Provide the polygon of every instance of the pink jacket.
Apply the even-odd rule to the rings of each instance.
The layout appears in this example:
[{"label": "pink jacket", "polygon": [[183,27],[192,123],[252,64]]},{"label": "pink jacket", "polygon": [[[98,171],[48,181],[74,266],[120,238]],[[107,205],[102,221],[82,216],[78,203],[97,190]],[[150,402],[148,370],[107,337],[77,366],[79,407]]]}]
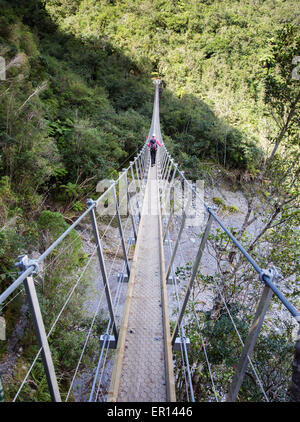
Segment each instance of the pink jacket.
[{"label": "pink jacket", "polygon": [[[161,147],[163,145],[161,144],[160,143],[157,139],[155,139],[157,144]],[[150,146],[150,139],[147,145],[149,148]]]}]

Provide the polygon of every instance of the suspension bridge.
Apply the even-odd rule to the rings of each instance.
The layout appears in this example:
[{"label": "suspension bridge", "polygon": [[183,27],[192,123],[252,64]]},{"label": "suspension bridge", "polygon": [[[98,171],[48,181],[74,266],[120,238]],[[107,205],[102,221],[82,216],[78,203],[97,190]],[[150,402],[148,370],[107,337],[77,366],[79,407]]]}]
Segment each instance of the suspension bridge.
[{"label": "suspension bridge", "polygon": [[[227,311],[241,348],[241,353],[233,376],[222,395],[214,383],[214,372],[206,348],[206,340],[201,337],[201,344],[211,381],[212,401],[236,401],[247,369],[251,371],[261,393],[262,400],[269,401],[259,371],[251,358],[271,300],[276,296],[287,313],[297,326],[300,322],[300,314],[279,289],[280,270],[276,268],[262,269],[221,220],[213,207],[207,205],[200,190],[186,179],[164,145],[160,128],[159,107],[160,80],[154,80],[155,91],[152,120],[146,143],[116,181],[111,181],[97,200],[88,200],[86,211],[36,259],[23,255],[18,258],[19,277],[0,295],[0,308],[5,318],[5,311],[17,297],[25,295],[35,330],[38,350],[21,383],[16,389],[11,401],[28,400],[24,388],[37,362],[41,357],[51,399],[56,402],[76,400],[75,387],[85,382],[85,393],[80,397],[80,401],[139,402],[176,402],[176,354],[182,362],[185,401],[195,402],[193,372],[189,360],[190,340],[186,335],[186,309],[193,300],[192,294],[203,257],[207,260],[207,243],[213,225],[217,226],[226,236],[238,253],[249,263],[261,286],[261,290],[247,338],[243,341],[222,292],[222,286],[217,283],[214,287]],[[99,293],[93,305],[91,323],[84,331],[85,339],[66,389],[66,381],[57,375],[50,339],[90,267],[94,267]],[[93,241],[89,257],[80,272],[72,275],[74,283],[50,325],[45,327],[38,293],[39,283],[52,274],[58,262],[66,257],[77,238]],[[81,372],[84,356],[93,337],[95,322],[101,309],[108,313],[107,327],[97,340],[97,347],[94,351],[94,367],[90,369],[86,384]],[[150,156],[147,143],[154,132],[162,145],[157,151],[156,166],[150,166]],[[178,268],[183,268],[188,261],[192,263],[185,282],[178,273]],[[295,363],[292,384],[299,389],[299,370]],[[194,308],[194,318],[200,331],[199,309]],[[108,249],[110,239],[114,247],[113,253]],[[194,237],[193,248],[186,245]]]}]

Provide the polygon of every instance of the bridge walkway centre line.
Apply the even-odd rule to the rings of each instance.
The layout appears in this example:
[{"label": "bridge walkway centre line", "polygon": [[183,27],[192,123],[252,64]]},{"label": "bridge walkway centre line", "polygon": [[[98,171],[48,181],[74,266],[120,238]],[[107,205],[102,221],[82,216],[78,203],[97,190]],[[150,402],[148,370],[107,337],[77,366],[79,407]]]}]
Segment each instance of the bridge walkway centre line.
[{"label": "bridge walkway centre line", "polygon": [[157,166],[148,168],[149,169],[136,247],[132,264],[124,310],[114,364],[112,377],[107,401],[112,402],[171,402],[176,401],[172,354],[169,324],[167,296],[165,282],[165,270],[163,253],[162,232],[157,174]]}]

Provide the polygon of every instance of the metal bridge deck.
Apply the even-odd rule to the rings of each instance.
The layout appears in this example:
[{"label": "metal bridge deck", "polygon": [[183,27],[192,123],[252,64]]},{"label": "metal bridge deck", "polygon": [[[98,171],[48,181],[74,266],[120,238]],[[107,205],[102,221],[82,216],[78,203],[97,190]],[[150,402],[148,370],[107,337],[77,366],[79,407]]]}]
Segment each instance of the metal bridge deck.
[{"label": "metal bridge deck", "polygon": [[150,167],[146,187],[137,242],[132,266],[118,344],[110,388],[107,401],[132,402],[175,401],[174,377],[173,372],[166,289],[162,282],[164,278],[164,262],[162,250],[161,224],[157,174],[156,167]]}]

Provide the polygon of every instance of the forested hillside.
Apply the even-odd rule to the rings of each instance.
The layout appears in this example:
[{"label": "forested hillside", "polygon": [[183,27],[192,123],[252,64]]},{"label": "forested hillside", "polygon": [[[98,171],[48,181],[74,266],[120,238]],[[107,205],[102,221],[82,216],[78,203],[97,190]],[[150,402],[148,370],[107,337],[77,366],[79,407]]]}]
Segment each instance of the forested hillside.
[{"label": "forested hillside", "polygon": [[43,248],[42,233],[53,228],[50,239],[61,233],[78,213],[85,209],[87,197],[96,198],[96,184],[101,179],[116,176],[145,141],[151,121],[153,98],[152,77],[163,80],[160,104],[162,133],[165,143],[189,178],[210,180],[217,174],[248,194],[248,213],[238,235],[240,240],[255,216],[257,200],[268,202],[263,212],[265,224],[259,237],[248,244],[249,251],[254,253],[259,242],[267,238],[272,245],[282,245],[280,254],[271,250],[269,257],[283,268],[285,276],[295,275],[299,269],[299,241],[292,227],[299,226],[299,80],[291,77],[295,65],[291,60],[300,54],[299,26],[300,22],[299,4],[298,0],[223,0],[22,0],[8,1],[0,0],[0,54],[6,61],[6,79],[0,81],[0,280],[1,291],[10,284],[16,275],[14,263],[21,252],[39,251]]},{"label": "forested hillside", "polygon": [[[260,158],[276,130],[273,119],[267,111],[264,99],[264,85],[268,60],[272,62],[272,45],[278,31],[288,24],[298,26],[297,1],[178,1],[90,1],[19,1],[12,2],[1,1],[0,35],[1,47],[0,54],[7,60],[6,81],[1,81],[0,133],[1,137],[1,224],[5,226],[11,217],[22,215],[32,221],[46,205],[64,212],[81,210],[85,204],[81,200],[88,191],[93,191],[98,179],[114,174],[145,139],[151,114],[153,91],[150,76],[162,77],[165,86],[161,101],[161,117],[164,138],[189,173],[195,177],[204,176],[207,160],[221,165],[226,168],[254,174]],[[34,236],[34,228],[30,228],[30,242]],[[27,238],[22,232],[21,243]]]}]

